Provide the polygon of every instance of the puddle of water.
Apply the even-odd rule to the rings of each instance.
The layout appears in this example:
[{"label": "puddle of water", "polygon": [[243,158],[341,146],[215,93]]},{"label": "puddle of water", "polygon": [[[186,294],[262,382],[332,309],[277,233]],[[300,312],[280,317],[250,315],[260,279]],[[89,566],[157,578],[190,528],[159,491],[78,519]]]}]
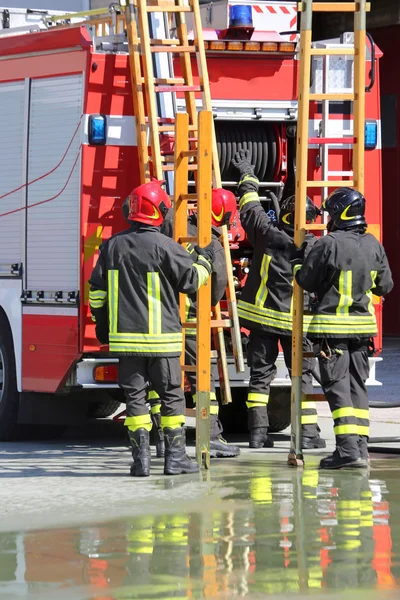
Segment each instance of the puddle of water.
[{"label": "puddle of water", "polygon": [[[233,598],[237,597],[257,599],[293,595],[298,599],[306,596],[348,598],[350,590],[353,598],[398,598],[400,583],[399,547],[400,543],[400,483],[395,460],[375,460],[371,473],[351,472],[327,473],[308,467],[302,472],[259,461],[240,463],[239,473],[234,462],[225,462],[212,470],[211,485],[228,489],[223,501],[213,508],[213,503],[195,503],[176,513],[169,505],[164,514],[148,515],[68,528],[0,534],[0,596],[12,600],[19,598],[47,600],[93,600]],[[169,479],[160,480],[159,488],[167,488]]]}]

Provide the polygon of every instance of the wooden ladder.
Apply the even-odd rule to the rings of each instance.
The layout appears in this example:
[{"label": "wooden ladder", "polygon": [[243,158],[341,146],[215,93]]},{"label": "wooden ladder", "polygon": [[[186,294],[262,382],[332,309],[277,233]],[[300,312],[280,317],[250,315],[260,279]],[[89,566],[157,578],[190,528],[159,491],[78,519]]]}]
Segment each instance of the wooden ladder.
[{"label": "wooden ladder", "polygon": [[[169,171],[177,174],[178,164],[186,166],[178,171],[185,171],[185,187],[182,181],[175,185],[174,201],[175,210],[179,209],[179,225],[174,232],[175,241],[187,243],[187,227],[183,226],[182,215],[187,219],[187,208],[197,208],[199,216],[199,236],[197,241],[203,246],[207,243],[203,223],[209,223],[209,235],[207,239],[211,240],[211,205],[204,190],[204,180],[200,181],[200,155],[205,165],[205,159],[200,152],[199,119],[196,104],[196,95],[201,96],[201,110],[212,116],[211,98],[198,0],[171,0],[148,1],[144,0],[119,1],[125,8],[134,108],[138,140],[141,182],[148,182],[152,175],[161,181]],[[206,317],[207,310],[205,301],[201,300],[202,308],[198,307],[198,328],[203,339],[205,330],[210,339],[213,331],[222,400],[224,404],[231,402],[231,396],[223,328],[230,328],[236,369],[239,373],[244,371],[243,354],[227,228],[223,226],[221,239],[225,252],[228,280],[228,286],[226,291],[229,319],[222,319],[219,304],[213,310],[213,321]],[[159,115],[157,99],[163,94],[184,94],[187,125],[182,121],[177,134],[175,126],[181,115],[177,114],[175,119],[165,119]],[[175,38],[152,39],[150,34],[149,15],[154,13],[165,14],[174,19],[176,34]],[[203,448],[202,455],[208,455],[209,437],[206,426],[200,424],[209,418],[209,387],[208,383],[208,402],[204,394],[197,394],[197,417],[202,416],[198,421],[198,447]],[[159,54],[179,57],[181,76],[157,77],[154,72],[153,56]],[[214,126],[211,118],[209,148],[211,169],[208,183],[221,188],[221,180]],[[180,149],[180,154],[166,155],[161,152],[160,135],[164,133],[175,133],[174,141]],[[205,344],[200,343],[201,351],[197,356],[201,372],[210,371],[210,352],[204,352]],[[194,41],[189,39],[184,13],[192,13],[194,29]],[[188,194],[188,171],[193,171],[197,189],[195,194]],[[199,83],[193,82],[192,57],[196,59]],[[183,323],[183,328],[192,327],[192,323]],[[151,153],[147,138],[149,132]],[[206,293],[201,291],[200,298]],[[203,173],[209,167],[203,167]],[[209,210],[209,219],[205,216]]]},{"label": "wooden ladder", "polygon": [[[295,220],[295,233],[294,240],[297,247],[301,246],[305,238],[306,231],[319,231],[327,229],[325,224],[306,224],[306,197],[308,188],[319,188],[324,189],[340,187],[353,187],[364,194],[365,92],[366,36],[366,13],[370,8],[370,4],[363,0],[355,2],[324,2],[307,0],[298,3],[298,9],[301,13],[299,70],[298,83],[298,114],[297,137]],[[315,144],[315,140],[309,140],[309,122],[310,102],[323,102],[339,101],[349,101],[353,102],[353,139],[343,138],[343,144],[353,144],[352,168],[352,179],[331,180],[328,175],[325,181],[308,181],[308,149],[310,141]],[[303,346],[303,291],[294,280],[292,367],[291,417],[291,441],[288,461],[288,465],[303,466],[301,419]],[[311,60],[313,56],[329,56],[332,55],[354,55],[354,76],[353,91],[349,93],[330,93],[328,89],[320,93],[310,93]],[[354,12],[354,48],[312,48],[312,18],[314,12]],[[329,145],[338,142],[324,137],[317,142],[326,145],[324,157],[327,162]],[[327,163],[323,172],[328,173]]]}]

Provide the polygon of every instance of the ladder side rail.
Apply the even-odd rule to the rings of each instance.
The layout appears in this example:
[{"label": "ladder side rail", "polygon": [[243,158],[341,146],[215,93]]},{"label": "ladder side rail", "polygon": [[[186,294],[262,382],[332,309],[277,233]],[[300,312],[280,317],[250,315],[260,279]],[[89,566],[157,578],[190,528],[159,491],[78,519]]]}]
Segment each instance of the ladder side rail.
[{"label": "ladder side rail", "polygon": [[[197,291],[197,327],[196,348],[197,358],[196,381],[196,456],[200,465],[204,464],[206,468],[210,468],[210,404],[211,350],[211,281],[210,279]],[[198,178],[197,182],[198,196],[198,242],[200,246],[205,247],[211,242],[211,206],[212,184],[212,112],[202,110],[199,114],[198,163]]]},{"label": "ladder side rail", "polygon": [[151,157],[152,175],[159,180],[163,180],[163,175],[160,142],[158,128],[157,109],[156,102],[154,76],[149,29],[147,6],[146,0],[137,0],[138,17],[140,44],[143,68],[144,84],[146,92],[146,101],[148,109],[148,122],[152,153]]},{"label": "ladder side rail", "polygon": [[[312,1],[307,1],[305,11],[301,13],[300,38],[300,58],[298,82],[298,114],[297,137],[297,159],[295,199],[295,224],[294,241],[297,247],[301,246],[305,238],[305,217],[307,186],[308,146],[308,133],[310,90],[309,86],[311,70],[312,18]],[[304,295],[302,289],[294,279],[293,300],[292,368],[291,409],[291,435],[288,465],[298,466],[303,464],[301,418],[302,382],[303,348],[303,309]]]},{"label": "ladder side rail", "polygon": [[364,194],[364,169],[365,147],[365,78],[366,52],[366,13],[367,5],[366,0],[360,0],[358,4],[358,9],[354,14],[354,44],[355,48],[354,67],[354,97],[353,112],[354,132],[353,161],[353,173],[354,187],[362,194]]},{"label": "ladder side rail", "polygon": [[[176,115],[175,128],[175,141],[174,156],[175,166],[174,189],[174,217],[173,234],[174,240],[178,242],[180,238],[187,237],[187,200],[186,200],[188,185],[188,157],[185,153],[188,147],[189,123],[189,118],[188,113],[181,113]],[[181,323],[186,322],[186,295],[181,293],[179,297],[180,313]],[[182,327],[182,342],[181,366],[185,367],[185,328]],[[182,370],[182,387],[184,384],[184,370]]]},{"label": "ladder side rail", "polygon": [[140,41],[138,37],[137,22],[137,10],[134,4],[133,0],[130,0],[126,7],[126,21],[129,55],[130,71],[136,130],[137,137],[138,155],[140,178],[141,183],[150,182],[149,158],[145,109],[145,103],[143,78],[139,48]]},{"label": "ladder side rail", "polygon": [[[245,370],[239,320],[237,309],[236,295],[233,276],[232,262],[229,245],[228,230],[227,225],[221,228],[222,236],[222,244],[224,249],[227,268],[228,284],[226,292],[229,316],[232,322],[231,333],[235,362],[237,372],[243,372]],[[193,11],[193,19],[195,34],[195,44],[197,42],[197,61],[199,73],[199,77],[203,92],[202,91],[203,107],[212,113],[212,104],[210,86],[207,67],[201,18],[200,10],[198,0],[191,0]],[[215,130],[214,123],[212,129],[213,182],[216,188],[222,187],[220,169],[219,165]]]}]

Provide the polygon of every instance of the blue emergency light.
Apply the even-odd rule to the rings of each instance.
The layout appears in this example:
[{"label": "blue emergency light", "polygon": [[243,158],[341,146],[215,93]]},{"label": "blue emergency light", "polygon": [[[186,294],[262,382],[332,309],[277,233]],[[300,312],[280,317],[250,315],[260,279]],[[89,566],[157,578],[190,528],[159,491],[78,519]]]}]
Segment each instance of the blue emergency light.
[{"label": "blue emergency light", "polygon": [[366,120],[365,123],[365,149],[370,150],[377,148],[377,121],[373,120]]},{"label": "blue emergency light", "polygon": [[230,27],[253,27],[252,10],[251,5],[235,5],[230,7]]},{"label": "blue emergency light", "polygon": [[106,141],[106,116],[99,114],[97,115],[90,115],[88,125],[88,137],[89,145],[94,145],[96,146],[101,145],[105,145]]}]

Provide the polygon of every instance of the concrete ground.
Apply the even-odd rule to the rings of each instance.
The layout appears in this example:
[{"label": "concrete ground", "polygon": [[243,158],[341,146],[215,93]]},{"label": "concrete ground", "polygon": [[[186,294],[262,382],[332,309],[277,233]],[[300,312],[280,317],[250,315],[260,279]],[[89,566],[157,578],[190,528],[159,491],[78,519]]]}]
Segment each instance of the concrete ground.
[{"label": "concrete ground", "polygon": [[[230,511],[239,516],[239,529],[249,527],[253,521],[241,520],[241,510],[251,502],[254,510],[268,511],[260,522],[275,524],[277,528],[273,536],[282,534],[282,512],[286,496],[310,470],[316,474],[319,460],[334,448],[333,428],[328,405],[320,402],[318,408],[321,434],[327,441],[327,451],[306,451],[305,456],[306,468],[303,474],[286,465],[289,442],[288,430],[275,435],[275,449],[250,450],[245,439],[233,440],[243,449],[239,458],[212,461],[211,470],[199,474],[174,477],[164,477],[162,460],[153,459],[151,478],[139,480],[129,477],[130,454],[125,442],[123,427],[109,420],[92,422],[84,428],[71,430],[59,442],[0,443],[0,597],[11,599],[25,597],[34,600],[66,598],[76,600],[115,600],[133,598],[176,598],[173,582],[169,591],[150,594],[149,590],[100,595],[76,587],[67,592],[71,583],[64,566],[54,580],[47,568],[37,576],[44,587],[42,591],[27,586],[27,572],[26,537],[32,533],[35,544],[40,540],[40,551],[35,551],[42,567],[55,550],[53,535],[49,528],[64,541],[69,532],[80,539],[93,531],[107,531],[107,538],[123,534],[113,532],[118,523],[141,523],[147,518],[152,520],[170,515],[172,519],[190,512],[202,520],[208,515],[224,515]],[[393,451],[400,452],[400,442],[382,444],[371,443],[373,452],[368,484],[372,490],[393,486],[387,500],[391,500],[392,514],[399,503],[400,495],[397,491],[398,468]],[[377,367],[377,377],[384,385],[371,391],[371,400],[390,404],[400,399],[398,379],[400,340],[386,340],[383,363]],[[400,408],[371,408],[371,437],[400,436]],[[314,495],[304,495],[305,502],[324,494],[321,502],[327,502],[325,488],[329,487],[329,497],[345,484],[345,498],[352,498],[352,474],[343,472],[332,474],[319,475],[320,491]],[[209,595],[203,591],[182,597],[200,598],[207,597],[230,598],[237,595],[254,598],[264,598],[267,593],[260,583],[262,594],[232,593],[238,582],[228,578],[231,593]],[[24,574],[17,586],[18,567],[4,574],[2,570],[11,556],[21,559],[17,542],[21,535],[25,541],[23,548]],[[316,536],[321,529],[320,514],[332,511],[332,505],[319,505],[311,509],[317,520],[312,526]],[[220,544],[218,534],[210,539],[217,561]],[[270,566],[270,558],[263,556],[258,548],[259,565]],[[258,533],[256,528],[251,544],[262,543],[264,534]],[[311,561],[316,551],[311,537],[307,551]],[[248,577],[252,569],[247,564],[238,569]],[[247,535],[235,534],[235,544],[240,545]],[[261,484],[266,487],[258,500],[254,493]],[[274,489],[281,490],[276,500],[267,500]],[[271,502],[281,516],[271,516],[269,506]],[[127,577],[138,578],[136,572],[126,566]],[[117,561],[119,554],[107,549],[111,561]],[[393,527],[400,527],[400,514],[392,522]],[[55,595],[51,590],[56,581],[59,587]],[[86,575],[81,575],[78,583],[86,582]],[[295,522],[290,531],[300,532]],[[189,454],[194,457],[194,447],[190,446]],[[380,499],[377,513],[383,512]],[[42,529],[46,538],[37,537]],[[310,507],[305,506],[305,514],[310,514]],[[353,582],[350,589],[360,587]],[[289,584],[282,591],[291,591]],[[84,560],[80,552],[77,561]],[[278,542],[284,548],[287,542]],[[335,582],[334,589],[342,584]],[[384,598],[383,591],[377,597]]]}]

